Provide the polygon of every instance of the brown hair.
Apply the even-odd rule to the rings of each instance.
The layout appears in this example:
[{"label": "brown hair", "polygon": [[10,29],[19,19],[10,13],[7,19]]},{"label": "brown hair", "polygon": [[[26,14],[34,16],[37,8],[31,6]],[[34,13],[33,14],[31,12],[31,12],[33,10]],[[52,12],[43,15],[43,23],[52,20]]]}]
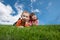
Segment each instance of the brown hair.
[{"label": "brown hair", "polygon": [[28,13],[30,12],[24,11],[23,10],[22,14],[24,13]]},{"label": "brown hair", "polygon": [[[32,20],[32,16],[36,14],[35,13],[31,13],[30,16],[30,20]],[[37,17],[36,21],[38,19]]]}]

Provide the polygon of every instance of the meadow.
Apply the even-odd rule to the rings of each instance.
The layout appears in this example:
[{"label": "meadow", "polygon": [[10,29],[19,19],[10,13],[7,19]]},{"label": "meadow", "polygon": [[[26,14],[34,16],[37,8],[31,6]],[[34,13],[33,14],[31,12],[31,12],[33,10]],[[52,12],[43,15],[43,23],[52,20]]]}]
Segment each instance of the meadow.
[{"label": "meadow", "polygon": [[0,40],[60,40],[60,25],[44,25],[34,26],[21,28],[17,28],[16,26],[8,25],[0,25]]}]

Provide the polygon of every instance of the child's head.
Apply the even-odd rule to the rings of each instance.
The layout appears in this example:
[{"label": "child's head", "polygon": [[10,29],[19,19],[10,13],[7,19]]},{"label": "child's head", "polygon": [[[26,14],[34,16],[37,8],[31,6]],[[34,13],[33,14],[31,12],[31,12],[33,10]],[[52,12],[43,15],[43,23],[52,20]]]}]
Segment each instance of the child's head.
[{"label": "child's head", "polygon": [[37,20],[37,18],[35,14],[33,13],[30,14],[30,19],[33,20]]},{"label": "child's head", "polygon": [[21,18],[27,21],[29,21],[30,18],[28,17],[30,16],[29,12],[25,11],[24,10],[21,16]]}]

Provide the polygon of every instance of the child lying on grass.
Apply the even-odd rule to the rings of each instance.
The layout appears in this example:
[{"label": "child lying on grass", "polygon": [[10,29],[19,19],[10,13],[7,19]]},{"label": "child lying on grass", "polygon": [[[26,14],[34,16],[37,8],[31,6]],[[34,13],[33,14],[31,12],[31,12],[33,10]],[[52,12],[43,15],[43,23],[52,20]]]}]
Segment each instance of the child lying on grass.
[{"label": "child lying on grass", "polygon": [[16,25],[16,27],[27,27],[35,25],[38,25],[38,21],[37,16],[33,13],[30,14],[26,11],[24,11],[21,16],[22,17],[18,19],[18,21],[13,25]]},{"label": "child lying on grass", "polygon": [[33,26],[31,25],[36,25],[37,27],[38,23],[38,19],[37,16],[33,13],[31,13],[30,16],[30,25]]},{"label": "child lying on grass", "polygon": [[30,18],[29,19],[30,15],[27,11],[24,11],[22,14],[20,19],[15,23],[17,27],[29,27],[30,26],[29,22]]}]

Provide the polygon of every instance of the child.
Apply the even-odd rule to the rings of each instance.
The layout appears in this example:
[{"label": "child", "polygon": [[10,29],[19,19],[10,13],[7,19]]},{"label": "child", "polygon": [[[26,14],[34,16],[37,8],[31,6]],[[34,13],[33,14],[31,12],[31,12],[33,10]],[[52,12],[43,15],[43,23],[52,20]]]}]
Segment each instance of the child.
[{"label": "child", "polygon": [[26,11],[24,11],[21,16],[21,19],[18,20],[16,24],[17,27],[29,27],[29,26],[30,14]]},{"label": "child", "polygon": [[31,27],[33,25],[38,25],[38,20],[35,14],[33,13],[31,13],[30,16],[30,23]]}]

